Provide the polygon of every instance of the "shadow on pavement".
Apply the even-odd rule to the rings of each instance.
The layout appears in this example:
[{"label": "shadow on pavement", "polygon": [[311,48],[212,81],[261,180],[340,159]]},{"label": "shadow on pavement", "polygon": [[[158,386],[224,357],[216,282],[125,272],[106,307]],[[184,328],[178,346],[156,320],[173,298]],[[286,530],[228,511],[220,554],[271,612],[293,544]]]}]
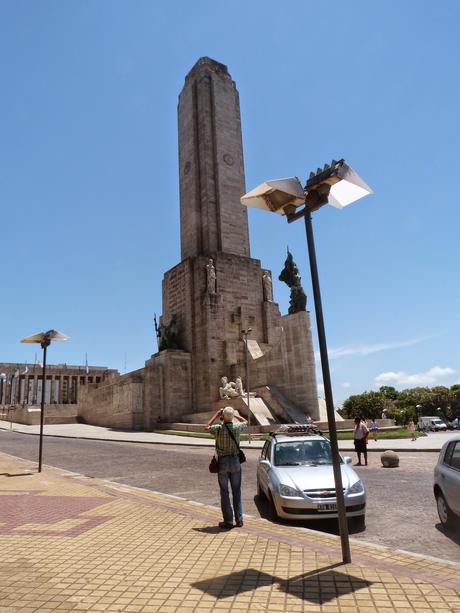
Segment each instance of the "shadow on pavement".
[{"label": "shadow on pavement", "polygon": [[[443,527],[441,523],[437,523],[435,527],[440,532],[445,536],[458,545],[460,545],[460,533],[457,529],[457,531],[453,530],[449,530]],[[460,530],[460,526],[459,524],[459,528]]]},{"label": "shadow on pavement", "polygon": [[349,594],[369,586],[373,583],[362,578],[332,570],[343,563],[337,563],[322,568],[304,573],[285,580],[258,570],[251,568],[226,575],[194,583],[192,586],[216,598],[222,599],[235,596],[242,593],[253,591],[258,588],[269,585],[277,585],[278,590],[315,604],[324,604],[341,596]]},{"label": "shadow on pavement", "polygon": [[194,531],[206,534],[224,534],[229,531],[228,530],[222,529],[217,526],[205,526],[207,527],[199,528],[193,528]]},{"label": "shadow on pavement", "polygon": [[[285,520],[281,518],[274,520],[270,516],[268,502],[265,497],[263,497],[256,495],[254,498],[254,503],[261,517],[278,524],[310,529],[324,532],[330,534],[339,535],[339,529],[337,519],[303,520]],[[348,521],[348,526],[349,534],[357,534],[365,531],[365,526],[355,523],[351,517]]]}]

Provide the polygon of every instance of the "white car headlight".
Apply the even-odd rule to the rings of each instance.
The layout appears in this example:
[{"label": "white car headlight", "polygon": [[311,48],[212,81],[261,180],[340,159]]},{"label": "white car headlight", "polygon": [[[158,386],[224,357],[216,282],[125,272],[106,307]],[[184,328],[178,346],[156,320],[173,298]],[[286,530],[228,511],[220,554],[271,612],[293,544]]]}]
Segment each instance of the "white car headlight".
[{"label": "white car headlight", "polygon": [[294,488],[287,485],[281,484],[279,486],[279,492],[281,496],[290,497],[299,497],[302,495],[301,494],[297,488]]},{"label": "white car headlight", "polygon": [[349,495],[350,494],[355,494],[362,493],[364,492],[364,488],[363,484],[361,480],[359,480],[353,484],[348,490]]}]

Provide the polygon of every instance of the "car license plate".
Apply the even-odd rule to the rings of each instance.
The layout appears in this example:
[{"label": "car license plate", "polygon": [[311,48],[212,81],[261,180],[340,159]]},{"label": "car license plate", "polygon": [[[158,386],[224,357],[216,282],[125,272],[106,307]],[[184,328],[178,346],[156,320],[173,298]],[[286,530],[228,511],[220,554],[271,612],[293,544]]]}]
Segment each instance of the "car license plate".
[{"label": "car license plate", "polygon": [[337,510],[337,506],[336,503],[324,503],[322,504],[318,504],[317,508],[318,512],[322,512],[335,511]]}]

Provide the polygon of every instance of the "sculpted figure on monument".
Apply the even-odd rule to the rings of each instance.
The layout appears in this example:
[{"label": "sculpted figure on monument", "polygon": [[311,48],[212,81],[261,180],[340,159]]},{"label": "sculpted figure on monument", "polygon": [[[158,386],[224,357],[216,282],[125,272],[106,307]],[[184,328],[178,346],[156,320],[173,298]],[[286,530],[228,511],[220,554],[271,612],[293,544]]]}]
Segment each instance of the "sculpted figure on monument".
[{"label": "sculpted figure on monument", "polygon": [[[228,399],[237,397],[242,394],[237,390],[237,384],[234,382],[229,382],[227,377],[223,376],[221,379],[221,387],[219,387],[219,394],[221,399]],[[242,383],[241,386],[242,388]]]},{"label": "sculpted figure on monument", "polygon": [[290,314],[306,310],[306,306],[307,298],[301,284],[301,279],[298,268],[293,259],[292,255],[288,248],[287,256],[284,267],[279,276],[279,280],[285,282],[291,290],[290,301],[288,312]]},{"label": "sculpted figure on monument", "polygon": [[269,270],[264,270],[263,273],[262,280],[263,284],[264,300],[269,302],[273,302],[273,295],[272,280],[271,275]]},{"label": "sculpted figure on monument", "polygon": [[206,266],[207,278],[207,292],[210,294],[216,294],[216,272],[214,264],[213,259],[210,258]]},{"label": "sculpted figure on monument", "polygon": [[238,376],[235,381],[235,388],[239,395],[242,396],[244,395],[243,385],[241,377]]},{"label": "sculpted figure on monument", "polygon": [[170,321],[169,325],[163,324],[158,325],[158,348],[160,352],[166,349],[181,349],[179,341],[180,326],[177,321],[175,316],[173,316]]}]

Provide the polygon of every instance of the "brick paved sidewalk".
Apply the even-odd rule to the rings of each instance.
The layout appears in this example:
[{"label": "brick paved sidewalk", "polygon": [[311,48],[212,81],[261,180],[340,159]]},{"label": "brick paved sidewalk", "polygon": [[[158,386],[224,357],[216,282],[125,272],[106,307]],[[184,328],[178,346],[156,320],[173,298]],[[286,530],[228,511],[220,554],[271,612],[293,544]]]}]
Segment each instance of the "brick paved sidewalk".
[{"label": "brick paved sidewalk", "polygon": [[219,510],[172,497],[46,467],[40,476],[35,473],[35,464],[0,453],[0,613],[68,611],[119,611],[173,613],[228,611],[234,613],[250,611],[360,612],[427,611],[460,611],[460,565],[422,557],[352,541],[353,564],[340,565],[340,542],[337,537],[303,529],[273,524],[258,518],[245,518],[245,528],[222,532],[214,528],[220,518]]}]

